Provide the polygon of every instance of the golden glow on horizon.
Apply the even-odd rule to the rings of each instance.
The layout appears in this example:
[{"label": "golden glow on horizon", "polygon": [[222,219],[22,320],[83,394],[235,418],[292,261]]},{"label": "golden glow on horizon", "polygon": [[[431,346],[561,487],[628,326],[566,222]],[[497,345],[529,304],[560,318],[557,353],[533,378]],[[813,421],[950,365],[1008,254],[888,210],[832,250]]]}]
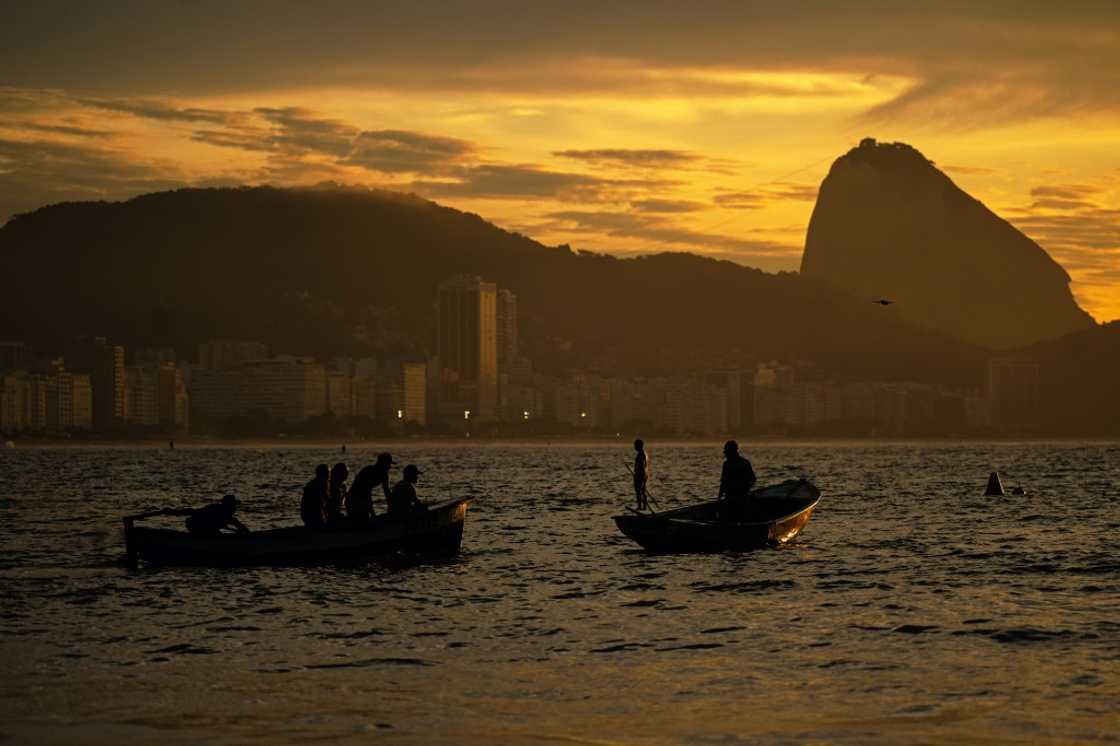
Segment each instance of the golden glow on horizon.
[{"label": "golden glow on horizon", "polygon": [[880,122],[868,113],[907,96],[923,84],[917,77],[805,69],[776,71],[752,68],[649,65],[626,59],[581,58],[570,62],[450,71],[446,80],[406,90],[386,84],[302,86],[266,91],[191,97],[87,96],[68,91],[0,89],[0,99],[27,100],[0,123],[0,140],[16,144],[0,154],[0,175],[19,176],[27,169],[29,190],[1,195],[6,216],[51,200],[115,198],[185,184],[309,184],[326,180],[413,191],[543,241],[623,254],[689,249],[772,271],[797,269],[817,186],[834,160],[866,135],[911,143],[945,170],[960,186],[1040,243],[1070,273],[1077,300],[1100,321],[1120,318],[1120,150],[1120,122],[1102,112],[1001,121],[965,128],[904,114]]}]

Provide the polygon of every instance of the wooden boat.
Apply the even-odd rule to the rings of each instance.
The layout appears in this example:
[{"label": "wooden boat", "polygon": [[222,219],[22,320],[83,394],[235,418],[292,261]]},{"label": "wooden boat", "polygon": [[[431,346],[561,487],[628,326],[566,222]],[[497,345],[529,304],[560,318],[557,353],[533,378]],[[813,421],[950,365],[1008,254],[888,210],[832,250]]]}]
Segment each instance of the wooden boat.
[{"label": "wooden boat", "polygon": [[633,514],[615,516],[614,520],[621,532],[648,550],[661,553],[743,551],[783,544],[800,534],[820,499],[820,491],[807,480],[789,480],[755,491],[745,505],[743,515],[736,520],[721,520],[720,513],[725,503],[714,501],[655,514]]},{"label": "wooden boat", "polygon": [[367,527],[311,530],[302,526],[258,531],[243,534],[225,533],[214,536],[203,536],[179,530],[135,526],[136,519],[163,513],[158,511],[124,519],[127,559],[135,567],[139,558],[150,564],[215,566],[312,564],[340,560],[357,559],[400,550],[408,552],[450,554],[458,552],[461,544],[469,499],[459,499],[429,506],[428,510],[402,519],[378,515]]}]

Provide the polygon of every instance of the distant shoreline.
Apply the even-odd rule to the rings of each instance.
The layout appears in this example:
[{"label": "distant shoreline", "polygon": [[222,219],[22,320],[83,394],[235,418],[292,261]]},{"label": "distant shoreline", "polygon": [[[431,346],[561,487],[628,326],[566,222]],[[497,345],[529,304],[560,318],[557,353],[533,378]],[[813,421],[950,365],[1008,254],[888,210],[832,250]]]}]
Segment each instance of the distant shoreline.
[{"label": "distant shoreline", "polygon": [[[341,453],[345,445],[347,454],[365,451],[423,447],[596,447],[612,445],[629,449],[631,445],[630,437],[574,438],[462,438],[409,437],[396,439],[343,441],[336,439],[268,439],[250,438],[238,439],[196,438],[174,439],[174,449],[169,447],[169,439],[85,439],[77,440],[55,439],[0,439],[0,451],[67,449],[95,449],[196,450],[216,448],[318,449],[331,448]],[[801,446],[887,446],[924,445],[943,446],[977,444],[1010,445],[1078,444],[1089,445],[1120,445],[1120,437],[1096,436],[983,437],[955,438],[944,437],[910,438],[828,437],[764,437],[733,436],[746,447]],[[727,438],[646,438],[651,447],[708,447],[721,445]],[[15,444],[12,448],[1,447],[8,442]]]}]

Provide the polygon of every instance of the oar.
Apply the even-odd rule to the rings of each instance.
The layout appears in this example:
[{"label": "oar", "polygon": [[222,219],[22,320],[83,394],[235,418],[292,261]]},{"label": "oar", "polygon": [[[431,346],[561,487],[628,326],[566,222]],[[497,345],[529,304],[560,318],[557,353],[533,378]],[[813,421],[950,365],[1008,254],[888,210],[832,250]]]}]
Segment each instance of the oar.
[{"label": "oar", "polygon": [[187,508],[163,508],[146,511],[142,513],[124,517],[123,520],[128,521],[134,521],[164,515],[190,515],[194,510]]},{"label": "oar", "polygon": [[123,517],[122,521],[125,530],[126,560],[128,566],[135,568],[138,564],[138,556],[132,541],[132,533],[135,521],[147,518],[165,515],[188,515],[192,512],[188,509],[177,509],[161,508]]},{"label": "oar", "polygon": [[[658,510],[661,511],[661,506],[650,491],[647,484],[646,491],[646,495],[653,504],[656,505]],[[632,477],[634,476],[634,471],[631,465],[626,461],[623,462]],[[652,508],[650,508],[650,513],[654,512]]]}]

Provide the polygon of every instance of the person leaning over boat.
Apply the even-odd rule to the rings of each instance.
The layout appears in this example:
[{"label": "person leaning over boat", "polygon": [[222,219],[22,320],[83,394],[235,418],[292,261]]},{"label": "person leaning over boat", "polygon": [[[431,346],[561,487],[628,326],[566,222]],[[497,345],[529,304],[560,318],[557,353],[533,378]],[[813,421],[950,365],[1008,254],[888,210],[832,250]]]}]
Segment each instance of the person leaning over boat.
[{"label": "person leaning over boat", "polygon": [[737,441],[731,440],[725,443],[723,451],[725,458],[721,473],[718,499],[720,503],[720,517],[724,520],[741,520],[746,510],[746,502],[756,481],[756,476],[749,461],[739,454]]},{"label": "person leaning over boat", "polygon": [[394,517],[402,517],[414,513],[427,511],[427,507],[418,499],[415,487],[418,477],[422,473],[415,464],[410,464],[403,469],[403,478],[394,486],[389,503],[389,516]]},{"label": "person leaning over boat", "polygon": [[389,473],[391,466],[395,465],[390,453],[382,452],[374,464],[366,466],[359,471],[352,484],[346,498],[346,510],[348,518],[353,525],[366,525],[374,514],[372,494],[377,485],[381,486],[387,505],[391,502],[391,491],[389,485]]},{"label": "person leaning over boat", "polygon": [[636,439],[633,444],[636,454],[633,472],[634,486],[636,498],[636,510],[641,511],[648,509],[648,497],[647,488],[650,470],[650,459],[648,454],[644,449],[644,440]]},{"label": "person leaning over boat", "polygon": [[300,509],[301,519],[306,527],[314,529],[324,528],[325,522],[325,512],[330,490],[329,479],[329,470],[326,464],[321,464],[316,467],[315,477],[305,485],[301,500]]},{"label": "person leaning over boat", "polygon": [[339,462],[332,467],[329,477],[329,485],[328,498],[324,510],[326,525],[331,526],[336,526],[344,522],[344,518],[342,514],[343,504],[347,494],[346,483],[349,473],[346,463]]},{"label": "person leaning over boat", "polygon": [[218,535],[223,528],[231,527],[238,533],[249,533],[249,529],[245,526],[234,516],[239,502],[234,495],[225,495],[221,502],[209,504],[201,508],[190,510],[185,522],[187,530],[192,534],[199,535]]}]

